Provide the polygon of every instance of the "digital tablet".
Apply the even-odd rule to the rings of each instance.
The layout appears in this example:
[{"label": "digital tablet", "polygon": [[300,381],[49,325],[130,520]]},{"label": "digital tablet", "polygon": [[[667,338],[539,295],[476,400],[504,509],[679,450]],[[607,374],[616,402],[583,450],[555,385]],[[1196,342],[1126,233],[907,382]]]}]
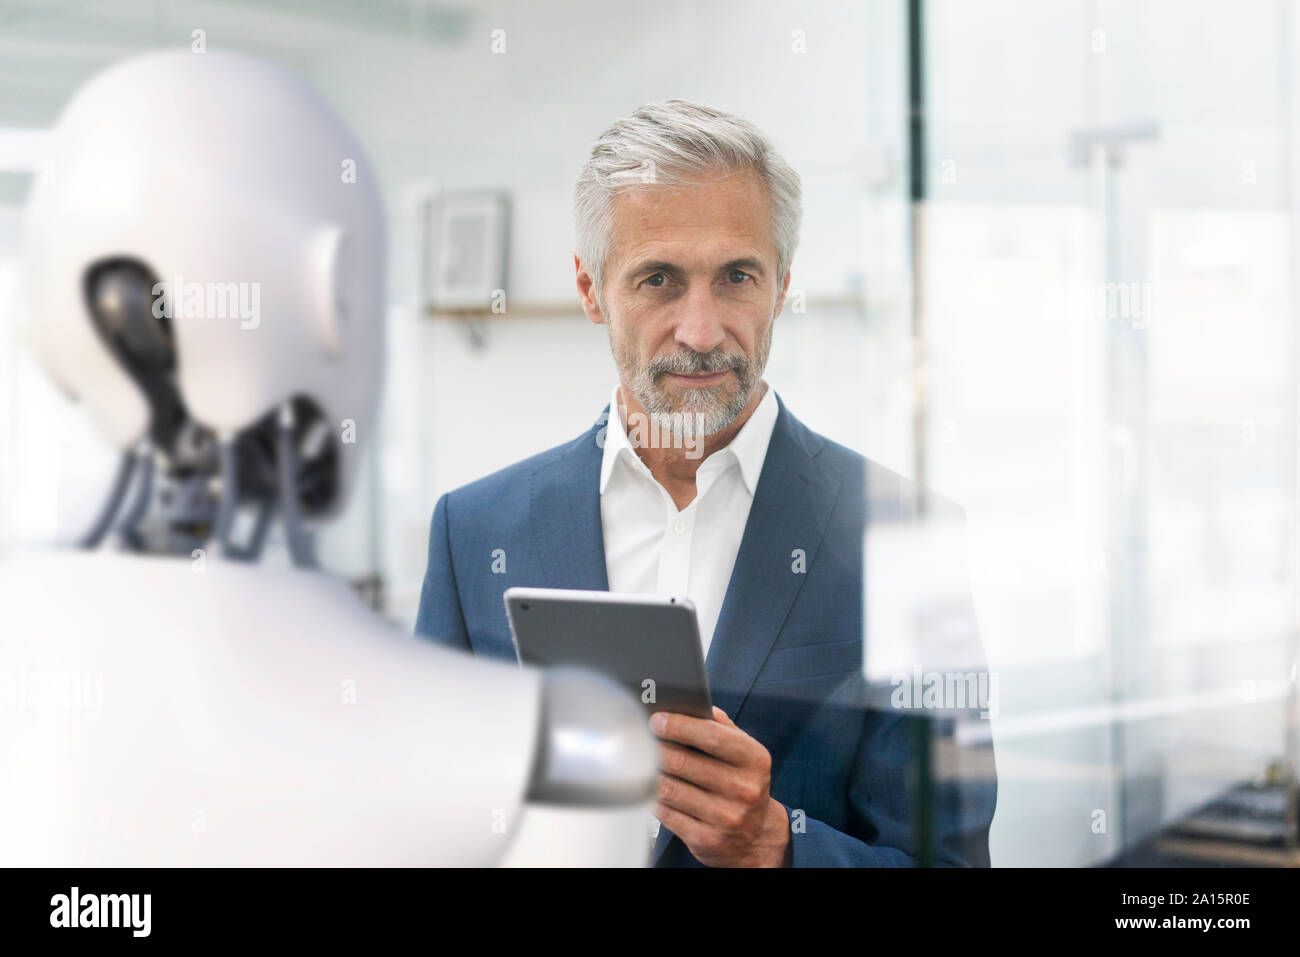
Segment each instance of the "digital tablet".
[{"label": "digital tablet", "polygon": [[711,700],[694,606],[687,598],[597,591],[513,587],[505,591],[504,600],[515,650],[522,664],[541,666],[569,665],[586,667],[606,675],[635,693],[648,712],[667,711],[711,719]]}]

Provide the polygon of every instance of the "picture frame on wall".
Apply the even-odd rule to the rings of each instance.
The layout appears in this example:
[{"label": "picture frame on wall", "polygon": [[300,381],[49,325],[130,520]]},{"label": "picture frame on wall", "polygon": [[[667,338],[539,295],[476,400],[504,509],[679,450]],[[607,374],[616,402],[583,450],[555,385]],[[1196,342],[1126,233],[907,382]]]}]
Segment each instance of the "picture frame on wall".
[{"label": "picture frame on wall", "polygon": [[424,289],[427,309],[435,313],[491,313],[495,300],[501,299],[507,282],[510,217],[510,201],[507,192],[496,190],[449,191],[434,197],[427,205],[424,264]]}]

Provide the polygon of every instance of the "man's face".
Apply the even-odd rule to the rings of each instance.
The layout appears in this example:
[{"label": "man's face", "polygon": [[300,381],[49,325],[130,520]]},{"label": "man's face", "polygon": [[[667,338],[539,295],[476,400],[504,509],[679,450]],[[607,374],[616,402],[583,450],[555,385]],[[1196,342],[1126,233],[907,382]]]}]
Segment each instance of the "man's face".
[{"label": "man's face", "polygon": [[752,170],[716,175],[692,185],[644,187],[620,192],[613,205],[614,243],[605,266],[603,308],[597,304],[579,263],[579,285],[589,317],[608,324],[612,350],[622,380],[648,414],[675,432],[700,416],[703,436],[726,429],[745,408],[760,381],[768,357],[773,323],[783,304],[788,277],[776,275],[778,254],[772,239],[771,203],[762,180]]}]

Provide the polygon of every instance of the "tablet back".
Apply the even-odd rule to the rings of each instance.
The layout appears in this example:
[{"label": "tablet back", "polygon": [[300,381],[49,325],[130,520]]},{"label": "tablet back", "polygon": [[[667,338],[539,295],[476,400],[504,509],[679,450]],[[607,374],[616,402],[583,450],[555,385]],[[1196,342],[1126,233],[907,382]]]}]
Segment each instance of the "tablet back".
[{"label": "tablet back", "polygon": [[505,591],[504,599],[515,649],[521,663],[539,666],[582,666],[604,673],[636,694],[649,712],[669,711],[707,718],[713,716],[694,605],[687,598],[610,592],[515,587]]}]

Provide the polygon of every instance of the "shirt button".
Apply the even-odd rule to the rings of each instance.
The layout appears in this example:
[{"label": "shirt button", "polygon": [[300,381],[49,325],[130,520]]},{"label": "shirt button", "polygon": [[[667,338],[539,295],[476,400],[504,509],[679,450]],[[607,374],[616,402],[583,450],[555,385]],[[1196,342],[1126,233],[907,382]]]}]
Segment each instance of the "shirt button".
[{"label": "shirt button", "polygon": [[674,524],[673,528],[675,533],[682,534],[685,532],[686,528],[684,521],[680,519],[677,519]]}]

